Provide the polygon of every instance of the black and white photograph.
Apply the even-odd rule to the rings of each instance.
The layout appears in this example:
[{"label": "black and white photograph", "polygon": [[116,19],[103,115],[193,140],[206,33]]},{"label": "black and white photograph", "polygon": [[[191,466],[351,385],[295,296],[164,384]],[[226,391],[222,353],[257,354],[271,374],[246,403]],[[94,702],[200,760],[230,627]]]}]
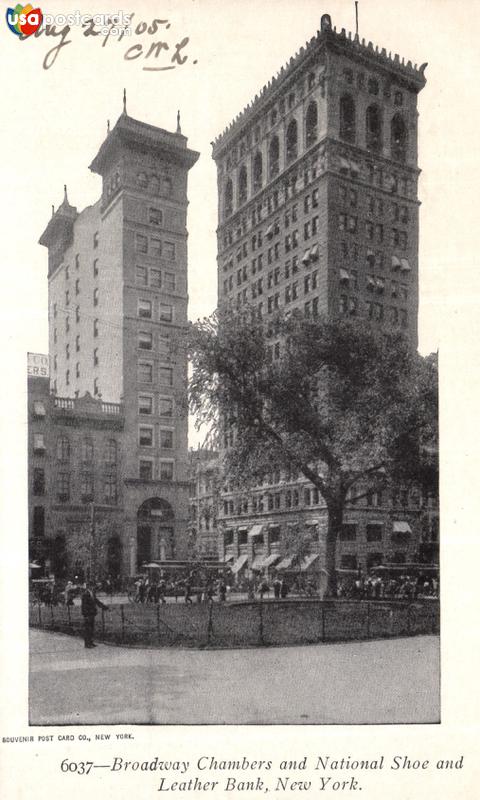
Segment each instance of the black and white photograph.
[{"label": "black and white photograph", "polygon": [[[271,759],[276,733],[291,727],[291,742],[317,731],[396,737],[411,731],[417,745],[362,756],[359,737],[344,756],[289,761],[289,769],[321,771],[320,791],[361,790],[364,770],[427,771],[417,751],[422,738],[445,737],[432,764],[449,772],[449,798],[460,796],[464,751],[446,751],[454,692],[470,692],[452,666],[457,642],[476,653],[476,617],[467,616],[479,553],[465,497],[476,496],[474,425],[478,279],[474,269],[475,189],[478,179],[478,114],[473,99],[478,3],[351,0],[276,2],[189,0],[80,8],[72,0],[6,9],[1,56],[6,76],[4,143],[5,222],[2,321],[10,369],[2,410],[9,461],[2,467],[3,533],[16,544],[5,550],[5,645],[20,636],[26,739],[45,741],[57,731],[90,742],[100,730],[143,731],[146,737],[182,730],[196,741],[213,734],[218,744],[191,760],[178,746],[155,790],[201,792],[314,790],[267,774],[276,761],[255,761],[245,747],[237,749],[238,762],[221,761],[221,741],[246,725],[256,739],[265,725]],[[128,772],[127,759],[115,751],[92,767]],[[60,769],[81,774],[79,756]],[[245,787],[235,769],[250,772]]]}]

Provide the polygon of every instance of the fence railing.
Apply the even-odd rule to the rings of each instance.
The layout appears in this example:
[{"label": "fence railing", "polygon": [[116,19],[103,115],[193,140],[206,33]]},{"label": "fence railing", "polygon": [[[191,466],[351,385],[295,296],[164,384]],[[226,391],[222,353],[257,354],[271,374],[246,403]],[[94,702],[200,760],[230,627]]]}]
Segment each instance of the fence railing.
[{"label": "fence railing", "polygon": [[[219,604],[111,605],[108,611],[100,610],[96,622],[96,640],[121,644],[156,646],[217,647],[240,647],[315,643],[395,637],[439,632],[439,602],[392,603],[369,601],[352,602],[340,601],[283,601]],[[79,635],[83,632],[83,618],[79,606],[52,606],[30,605],[30,627]]]}]

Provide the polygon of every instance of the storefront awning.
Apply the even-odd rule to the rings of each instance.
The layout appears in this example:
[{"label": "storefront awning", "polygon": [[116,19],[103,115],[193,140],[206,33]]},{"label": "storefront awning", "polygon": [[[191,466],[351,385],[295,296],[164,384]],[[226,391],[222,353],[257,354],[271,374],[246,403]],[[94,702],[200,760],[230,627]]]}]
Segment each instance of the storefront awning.
[{"label": "storefront awning", "polygon": [[263,563],[262,566],[266,568],[267,567],[269,567],[281,558],[279,554],[270,554],[270,555],[263,559]]},{"label": "storefront awning", "polygon": [[263,529],[263,525],[259,524],[254,524],[248,533],[248,539],[252,539],[261,535],[262,535]]},{"label": "storefront awning", "polygon": [[320,520],[318,519],[312,519],[314,520],[309,520],[305,522],[305,526],[307,527],[311,527],[316,526],[319,524]]},{"label": "storefront awning", "polygon": [[275,566],[278,571],[285,570],[289,569],[291,567],[292,563],[296,557],[296,555],[291,555],[286,557]]},{"label": "storefront awning", "polygon": [[248,560],[248,555],[244,554],[239,557],[234,563],[231,568],[231,570],[233,574],[237,574],[246,564]]},{"label": "storefront awning", "polygon": [[396,533],[412,533],[411,528],[408,522],[404,521],[394,521],[393,524],[393,532]]},{"label": "storefront awning", "polygon": [[302,559],[301,563],[300,568],[302,572],[308,570],[313,563],[319,558],[319,554],[311,554]]},{"label": "storefront awning", "polygon": [[224,562],[226,563],[230,561],[234,561],[235,560],[235,556],[232,554],[226,554],[224,558]]}]

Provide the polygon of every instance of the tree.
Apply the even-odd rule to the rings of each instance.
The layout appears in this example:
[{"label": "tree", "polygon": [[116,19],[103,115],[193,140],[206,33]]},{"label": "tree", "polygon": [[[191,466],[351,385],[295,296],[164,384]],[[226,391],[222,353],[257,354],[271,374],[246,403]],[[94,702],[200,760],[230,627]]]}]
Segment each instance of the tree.
[{"label": "tree", "polygon": [[336,543],[343,524],[343,514],[347,499],[358,498],[400,480],[430,481],[436,460],[437,414],[436,362],[419,357],[402,334],[380,332],[364,321],[308,318],[296,311],[288,318],[279,314],[267,327],[249,311],[236,314],[218,312],[190,326],[189,344],[192,372],[189,390],[190,405],[199,426],[207,426],[212,446],[227,445],[224,466],[227,477],[241,487],[261,480],[272,467],[299,470],[319,491],[329,512],[326,544],[327,594],[336,596]]}]

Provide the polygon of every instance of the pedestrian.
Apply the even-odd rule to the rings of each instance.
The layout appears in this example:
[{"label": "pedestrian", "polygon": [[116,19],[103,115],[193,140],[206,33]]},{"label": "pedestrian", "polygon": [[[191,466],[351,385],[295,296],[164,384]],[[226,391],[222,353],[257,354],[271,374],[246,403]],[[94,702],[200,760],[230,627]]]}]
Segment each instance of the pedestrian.
[{"label": "pedestrian", "polygon": [[81,612],[84,619],[84,638],[85,648],[92,648],[96,646],[93,641],[94,631],[95,617],[97,614],[97,607],[101,608],[108,611],[108,606],[105,605],[100,601],[96,597],[92,589],[92,585],[88,583],[85,587],[81,600]]},{"label": "pedestrian", "polygon": [[225,581],[222,578],[219,582],[219,599],[222,603],[226,602],[226,595],[227,589]]},{"label": "pedestrian", "polygon": [[186,578],[184,586],[184,594],[185,604],[191,605],[192,604],[191,591],[191,587],[190,580]]},{"label": "pedestrian", "polygon": [[270,588],[268,582],[264,579],[263,579],[260,584],[260,590],[259,588],[260,597],[263,601],[263,598],[265,594],[269,595]]},{"label": "pedestrian", "polygon": [[167,587],[165,579],[162,578],[159,583],[158,586],[157,603],[160,602],[163,604],[167,603],[166,602],[166,595]]},{"label": "pedestrian", "polygon": [[280,588],[280,595],[281,599],[285,599],[287,597],[289,590],[289,588],[285,578],[282,578]]},{"label": "pedestrian", "polygon": [[278,576],[274,579],[273,584],[274,595],[275,599],[279,599],[280,597],[281,587],[282,583]]}]

